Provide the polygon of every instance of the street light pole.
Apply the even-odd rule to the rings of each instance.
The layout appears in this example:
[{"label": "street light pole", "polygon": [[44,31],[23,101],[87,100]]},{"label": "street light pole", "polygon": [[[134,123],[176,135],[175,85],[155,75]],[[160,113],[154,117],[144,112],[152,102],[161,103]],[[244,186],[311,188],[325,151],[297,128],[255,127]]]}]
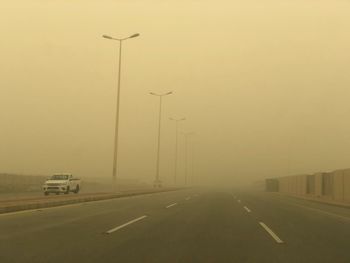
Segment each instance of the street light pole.
[{"label": "street light pole", "polygon": [[185,137],[185,184],[187,187],[188,175],[188,138],[190,135],[194,135],[196,133],[192,132],[186,132],[184,133]]},{"label": "street light pole", "polygon": [[122,45],[123,41],[132,38],[138,37],[140,34],[137,33],[125,38],[115,38],[107,35],[103,35],[102,37],[110,40],[114,40],[119,42],[119,55],[118,70],[117,91],[117,99],[116,112],[115,129],[114,146],[113,167],[112,175],[113,183],[113,190],[116,191],[117,189],[117,182],[116,184],[118,161],[118,147],[119,125],[119,119],[120,97],[121,77],[121,73],[122,49]]},{"label": "street light pole", "polygon": [[166,96],[171,94],[174,92],[168,92],[163,94],[159,94],[151,92],[150,93],[151,95],[158,96],[160,100],[159,99],[159,104],[158,129],[158,137],[157,154],[156,175],[154,183],[154,187],[161,187],[161,182],[159,178],[160,162],[160,150],[161,126],[161,118],[162,104],[162,100],[163,96]]},{"label": "street light pole", "polygon": [[192,159],[191,164],[191,184],[194,185],[195,175],[194,170],[195,154],[195,143],[196,142],[192,141],[192,148],[191,161]]},{"label": "street light pole", "polygon": [[176,185],[177,181],[177,176],[178,160],[178,124],[181,120],[182,121],[186,120],[186,118],[177,119],[173,118],[169,118],[170,120],[175,121],[176,125],[176,134],[175,151],[175,163],[174,180],[174,185]]},{"label": "street light pole", "polygon": [[185,148],[186,146],[185,151],[185,186],[187,186],[188,170],[188,136],[186,133],[185,138]]}]

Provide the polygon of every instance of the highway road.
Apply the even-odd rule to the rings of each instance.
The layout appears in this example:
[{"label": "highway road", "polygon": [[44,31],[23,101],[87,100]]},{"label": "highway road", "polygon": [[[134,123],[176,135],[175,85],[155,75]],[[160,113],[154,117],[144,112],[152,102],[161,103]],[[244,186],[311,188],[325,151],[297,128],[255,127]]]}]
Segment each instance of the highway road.
[{"label": "highway road", "polygon": [[35,211],[27,211],[10,214],[0,215],[0,263],[43,262],[104,262],[177,262],[181,263],[200,262],[269,262],[298,263],[329,262],[333,263],[350,262],[350,209],[327,205],[299,199],[271,194],[245,191],[193,189],[78,204]]}]

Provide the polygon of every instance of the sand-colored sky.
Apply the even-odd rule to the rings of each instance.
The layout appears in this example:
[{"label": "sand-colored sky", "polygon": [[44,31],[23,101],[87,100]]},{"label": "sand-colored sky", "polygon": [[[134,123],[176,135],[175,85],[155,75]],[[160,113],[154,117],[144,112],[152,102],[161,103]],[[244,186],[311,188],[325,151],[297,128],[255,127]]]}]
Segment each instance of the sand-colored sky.
[{"label": "sand-colored sky", "polygon": [[[194,170],[197,178],[203,181],[211,179],[233,183],[237,180],[255,180],[271,176],[321,171],[350,167],[350,2],[343,0],[238,0],[168,1],[164,0],[66,1],[3,0],[0,9],[0,172],[40,174],[68,171],[80,176],[111,177],[116,94],[117,44],[102,38],[102,34],[125,36],[137,32],[141,33],[141,37],[128,40],[123,49],[119,175],[124,178],[135,178],[150,182],[155,174],[158,100],[147,92],[174,91],[174,95],[165,98],[162,123],[161,174],[163,180],[170,183],[174,169],[174,124],[167,117],[187,117],[180,130],[197,132],[192,140],[195,146]],[[180,136],[179,177],[184,178],[184,137]]]}]

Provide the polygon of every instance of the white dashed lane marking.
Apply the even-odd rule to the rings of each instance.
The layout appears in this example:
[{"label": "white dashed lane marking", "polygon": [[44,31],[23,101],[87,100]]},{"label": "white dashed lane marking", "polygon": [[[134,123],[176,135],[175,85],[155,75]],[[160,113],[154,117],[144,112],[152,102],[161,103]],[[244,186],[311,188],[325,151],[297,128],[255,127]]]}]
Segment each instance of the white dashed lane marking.
[{"label": "white dashed lane marking", "polygon": [[124,224],[114,228],[107,231],[106,234],[110,234],[123,228],[129,225],[139,221],[147,217],[148,216],[143,215],[145,216],[142,216],[133,220],[130,221]]},{"label": "white dashed lane marking", "polygon": [[251,211],[248,207],[244,206],[244,208],[249,214]]},{"label": "white dashed lane marking", "polygon": [[264,228],[266,232],[268,232],[273,239],[279,244],[285,243],[269,228],[269,227],[262,222],[259,222],[260,225]]},{"label": "white dashed lane marking", "polygon": [[177,205],[177,203],[172,203],[174,204],[171,204],[165,207],[168,208],[169,208],[173,206]]}]

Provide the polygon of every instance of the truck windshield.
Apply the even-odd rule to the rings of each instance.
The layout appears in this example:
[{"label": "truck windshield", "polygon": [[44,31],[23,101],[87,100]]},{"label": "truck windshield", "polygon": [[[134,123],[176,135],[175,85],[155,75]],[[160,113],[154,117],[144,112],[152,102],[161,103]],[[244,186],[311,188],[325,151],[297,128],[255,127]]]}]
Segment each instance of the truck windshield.
[{"label": "truck windshield", "polygon": [[54,175],[50,178],[53,180],[67,180],[68,179],[68,175]]}]

